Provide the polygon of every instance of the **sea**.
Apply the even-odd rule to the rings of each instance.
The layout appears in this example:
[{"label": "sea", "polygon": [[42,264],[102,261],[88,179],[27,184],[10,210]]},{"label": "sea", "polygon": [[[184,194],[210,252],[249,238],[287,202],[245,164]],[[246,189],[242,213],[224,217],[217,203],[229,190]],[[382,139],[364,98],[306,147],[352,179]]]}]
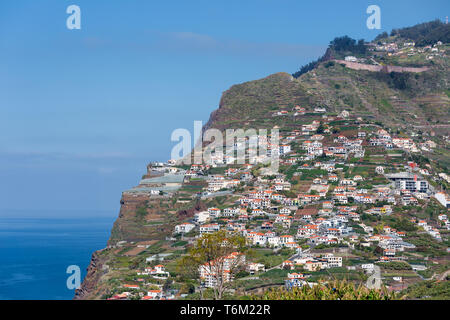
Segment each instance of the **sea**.
[{"label": "sea", "polygon": [[96,250],[105,248],[115,217],[97,217],[93,214],[88,218],[20,218],[12,217],[4,218],[0,217],[0,300],[66,300],[74,298],[75,289],[68,287],[67,280],[74,272],[67,273],[68,266],[78,266],[81,272],[81,280],[85,277],[92,253]]}]

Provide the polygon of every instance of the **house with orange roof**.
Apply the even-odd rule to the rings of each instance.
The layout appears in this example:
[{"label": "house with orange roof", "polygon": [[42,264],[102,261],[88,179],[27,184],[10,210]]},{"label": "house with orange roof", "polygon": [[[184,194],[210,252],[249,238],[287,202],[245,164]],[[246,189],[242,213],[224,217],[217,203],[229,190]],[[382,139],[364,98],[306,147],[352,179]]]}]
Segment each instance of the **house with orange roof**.
[{"label": "house with orange roof", "polygon": [[288,243],[290,242],[294,242],[294,236],[290,235],[283,235],[279,237],[280,239],[280,243],[283,247],[284,246]]},{"label": "house with orange roof", "polygon": [[130,295],[130,292],[123,292],[119,294],[117,294],[109,298],[106,299],[108,300],[127,300],[129,295]]},{"label": "house with orange roof", "polygon": [[162,296],[162,290],[158,289],[154,289],[156,290],[150,290],[148,291],[146,296],[144,296],[148,298],[144,299],[145,300],[153,300],[160,299]]},{"label": "house with orange roof", "polygon": [[215,218],[220,217],[221,211],[219,208],[211,207],[212,208],[208,208],[208,211],[211,217]]},{"label": "house with orange roof", "polygon": [[324,268],[322,262],[315,260],[310,260],[305,263],[303,267],[304,267],[304,269],[311,272],[315,271],[319,271]]},{"label": "house with orange roof", "polygon": [[293,262],[289,260],[285,260],[282,264],[282,268],[284,269],[288,269],[293,270],[294,268],[294,264]]},{"label": "house with orange roof", "polygon": [[138,290],[140,289],[140,286],[136,284],[123,284],[122,287],[129,289],[133,289]]}]

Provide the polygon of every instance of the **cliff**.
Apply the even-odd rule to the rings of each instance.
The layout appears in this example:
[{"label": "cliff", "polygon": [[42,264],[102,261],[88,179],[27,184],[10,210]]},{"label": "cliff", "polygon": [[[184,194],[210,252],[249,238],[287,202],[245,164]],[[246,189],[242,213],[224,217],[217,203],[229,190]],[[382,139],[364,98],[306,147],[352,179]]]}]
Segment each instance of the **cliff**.
[{"label": "cliff", "polygon": [[94,293],[97,287],[98,282],[103,272],[103,263],[99,256],[99,255],[102,250],[100,250],[93,253],[91,259],[90,263],[87,269],[87,273],[85,278],[82,283],[80,288],[75,290],[75,294],[74,299],[75,300],[89,299],[94,296]]}]

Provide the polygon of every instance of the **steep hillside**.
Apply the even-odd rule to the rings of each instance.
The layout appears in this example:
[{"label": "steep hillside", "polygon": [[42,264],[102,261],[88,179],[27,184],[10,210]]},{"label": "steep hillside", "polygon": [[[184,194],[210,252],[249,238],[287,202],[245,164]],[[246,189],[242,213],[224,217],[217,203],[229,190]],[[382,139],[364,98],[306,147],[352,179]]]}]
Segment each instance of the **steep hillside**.
[{"label": "steep hillside", "polygon": [[310,98],[302,84],[287,73],[277,73],[260,80],[252,81],[233,86],[224,93],[220,101],[219,109],[213,112],[206,127],[208,128],[212,127],[220,129],[231,128],[244,128],[248,127],[257,128],[267,128],[273,125],[282,125],[286,127],[295,123],[294,119],[281,119],[273,117],[273,113],[282,110],[291,111],[295,105],[307,105],[311,104]]},{"label": "steep hillside", "polygon": [[[383,165],[389,173],[401,172],[413,162],[415,169],[426,168],[429,183],[439,190],[448,190],[448,183],[439,178],[437,174],[448,173],[450,165],[449,131],[450,123],[449,42],[435,39],[445,39],[449,27],[440,23],[433,23],[378,36],[371,44],[345,37],[334,39],[322,58],[304,67],[295,74],[277,73],[262,79],[235,85],[223,93],[218,110],[213,111],[204,129],[215,128],[222,130],[233,128],[271,129],[276,126],[293,149],[287,156],[280,169],[284,185],[281,193],[292,201],[293,213],[299,208],[300,220],[304,207],[297,200],[310,197],[332,199],[331,193],[316,194],[327,190],[313,188],[317,181],[334,190],[340,183],[323,181],[330,172],[327,167],[320,169],[312,167],[314,161],[304,156],[311,151],[303,146],[315,139],[322,141],[324,147],[317,163],[330,161],[336,178],[347,182],[352,176],[361,178],[356,185],[370,193],[375,185],[383,189],[388,180],[376,170]],[[186,254],[200,232],[196,229],[175,235],[176,226],[194,221],[194,214],[210,209],[233,209],[241,199],[258,188],[265,188],[274,181],[275,176],[260,180],[259,165],[251,169],[234,165],[202,166],[176,165],[172,162],[154,170],[149,166],[139,185],[123,193],[120,214],[114,225],[107,248],[93,254],[86,278],[76,294],[75,299],[122,299],[125,291],[135,298],[141,298],[145,290],[152,288],[168,288],[181,294],[194,294],[192,281],[178,275],[177,260]],[[443,230],[436,217],[449,209],[439,206],[436,200],[419,199],[416,206],[403,203],[396,193],[390,197],[399,201],[392,216],[377,217],[361,214],[361,221],[381,231],[385,223],[407,232],[406,239],[417,245],[418,251],[407,255],[410,260],[429,265],[430,270],[418,274],[408,269],[402,270],[403,274],[416,282],[425,276],[433,280],[434,273],[446,275],[448,267],[447,251],[449,230]],[[291,255],[287,247],[275,253],[267,248],[259,248],[254,261],[263,262],[270,270],[257,280],[245,279],[247,286],[236,285],[237,292],[252,292],[254,287],[283,283],[286,270],[276,269]],[[248,221],[246,216],[253,211],[241,204],[238,220],[233,220],[233,211],[217,223],[234,229],[234,223],[244,224],[245,229],[259,230],[263,217]],[[381,134],[412,141],[420,147],[421,151],[390,146],[385,148],[371,142]],[[362,155],[343,156],[330,150],[339,150],[340,139],[359,139],[360,132],[364,141],[361,145]],[[411,224],[418,219],[428,219],[433,226],[441,230],[444,240],[435,241]],[[161,257],[171,277],[167,280],[155,279],[150,275],[141,273],[158,262]],[[366,248],[354,248],[353,257],[361,261],[373,261],[380,253]],[[233,177],[233,187],[221,187],[210,191],[208,186],[214,187],[215,175]],[[339,268],[334,271],[346,278],[350,275],[356,280],[361,281],[359,272]],[[352,195],[352,204],[359,205],[356,215],[376,209],[371,204],[356,203]],[[359,224],[353,223],[357,236],[367,233]],[[387,205],[389,197],[377,195],[381,200],[380,205]],[[280,232],[298,232],[288,228],[275,228]],[[318,211],[320,202],[305,210]],[[420,47],[413,44],[414,38],[421,41]],[[391,274],[388,264],[383,273]],[[430,37],[423,30],[433,30]],[[178,174],[178,178],[163,180],[164,176],[172,178]],[[272,197],[270,205],[278,205]],[[295,228],[303,223],[296,220]],[[427,259],[434,257],[432,266]],[[148,191],[153,187],[157,193]],[[351,206],[345,202],[343,207]]]},{"label": "steep hillside", "polygon": [[278,111],[285,110],[291,112],[294,106],[298,105],[306,107],[308,111],[313,112],[314,107],[327,107],[330,111],[339,112],[343,110],[349,110],[362,117],[368,117],[385,122],[389,125],[401,127],[413,121],[426,129],[439,128],[436,124],[446,124],[445,119],[449,117],[448,72],[448,60],[445,58],[445,64],[436,66],[426,72],[418,74],[406,73],[390,73],[352,70],[336,62],[323,62],[315,69],[297,79],[285,73],[277,73],[266,78],[233,86],[223,94],[219,109],[213,112],[207,126],[221,129],[232,127],[266,127],[270,125],[283,125],[283,127],[298,124],[299,119],[292,116],[278,118],[272,114]]},{"label": "steep hillside", "polygon": [[[403,38],[390,37],[382,48],[389,48],[383,51],[378,50],[375,43],[365,44],[369,48],[365,54],[358,54],[357,63],[341,61],[333,58],[340,57],[331,44],[327,51],[326,58],[316,63],[313,69],[296,78],[285,73],[277,73],[262,79],[233,86],[223,94],[219,108],[212,113],[206,128],[269,128],[277,125],[281,131],[288,131],[311,120],[308,115],[313,116],[315,107],[325,107],[327,111],[337,113],[346,110],[363,119],[381,123],[394,131],[409,131],[414,134],[418,133],[439,138],[441,147],[445,146],[449,130],[450,109],[449,46],[444,44],[423,49],[405,46]],[[441,154],[437,159],[449,164],[449,153],[447,148],[443,148]],[[297,105],[306,108],[307,113],[301,117],[295,115],[294,109]],[[362,69],[371,69],[380,71],[357,70],[348,66],[352,64],[362,66]],[[279,111],[288,112],[283,115],[276,115]],[[421,72],[403,72],[411,69]],[[389,72],[389,70],[399,70],[399,72]]]}]

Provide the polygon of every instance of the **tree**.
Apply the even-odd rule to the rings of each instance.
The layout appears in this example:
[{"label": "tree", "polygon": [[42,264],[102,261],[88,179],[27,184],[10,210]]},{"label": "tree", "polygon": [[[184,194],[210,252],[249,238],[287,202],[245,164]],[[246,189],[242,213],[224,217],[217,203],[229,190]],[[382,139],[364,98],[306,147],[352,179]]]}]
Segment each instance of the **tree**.
[{"label": "tree", "polygon": [[374,41],[378,41],[382,39],[385,39],[389,37],[389,34],[386,32],[384,32],[380,34],[374,39]]},{"label": "tree", "polygon": [[165,283],[164,281],[163,290],[166,291],[167,291],[172,288],[173,280],[169,279],[166,279]]},{"label": "tree", "polygon": [[245,255],[247,251],[245,238],[237,234],[230,234],[222,230],[209,234],[203,234],[189,251],[187,256],[180,259],[177,266],[181,273],[191,278],[196,279],[202,284],[206,281],[211,285],[214,293],[214,298],[218,300],[222,299],[224,291],[228,288],[236,274],[244,269]]},{"label": "tree", "polygon": [[332,129],[332,133],[336,134],[339,133],[340,133],[340,128],[336,128],[338,127]]},{"label": "tree", "polygon": [[435,20],[433,21],[427,22],[415,25],[415,26],[392,30],[391,36],[398,36],[405,39],[409,39],[415,41],[417,46],[421,47],[434,44],[438,41],[445,43],[449,42],[450,36],[450,25],[444,23],[439,20]]},{"label": "tree", "polygon": [[342,36],[344,37],[337,37],[332,41],[330,42],[330,46],[328,46],[338,52],[349,52],[353,54],[365,54],[366,50],[365,41],[361,39],[357,41],[347,36]]},{"label": "tree", "polygon": [[321,123],[323,122],[321,122],[316,132],[318,134],[322,134],[324,132],[325,128],[323,124]]},{"label": "tree", "polygon": [[195,292],[195,286],[191,283],[186,283],[182,285],[180,289],[180,293],[187,294],[191,294]]},{"label": "tree", "polygon": [[[365,40],[361,39],[357,41],[347,36],[342,37],[338,37],[331,41],[328,48],[323,56],[303,66],[296,72],[291,75],[295,78],[298,78],[302,75],[314,69],[318,66],[323,62],[328,61],[334,58],[334,52],[342,53],[361,54],[365,54],[367,49],[366,50]],[[330,65],[325,66],[330,68]]]}]

